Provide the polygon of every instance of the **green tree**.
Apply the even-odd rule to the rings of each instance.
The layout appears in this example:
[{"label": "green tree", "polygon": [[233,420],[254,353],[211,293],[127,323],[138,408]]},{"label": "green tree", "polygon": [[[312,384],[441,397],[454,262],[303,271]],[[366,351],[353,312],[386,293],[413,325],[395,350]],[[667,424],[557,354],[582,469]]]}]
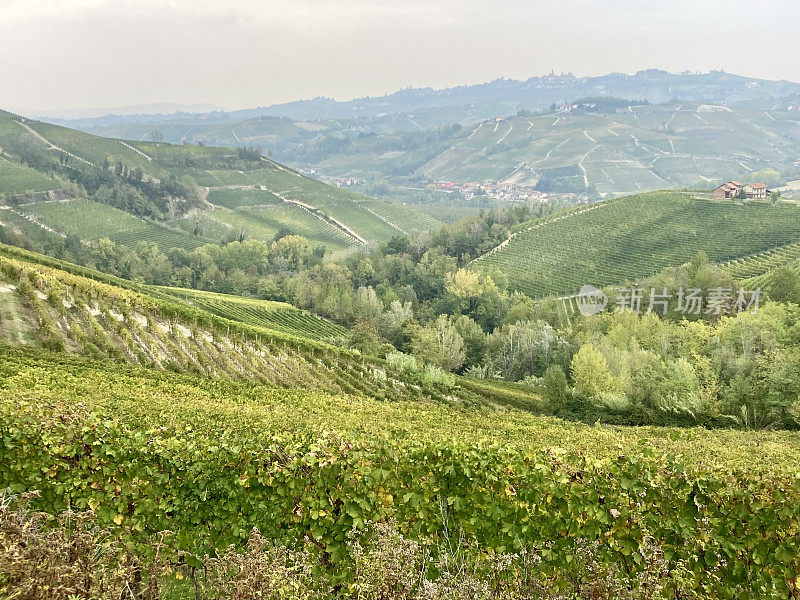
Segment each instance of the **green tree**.
[{"label": "green tree", "polygon": [[466,355],[464,341],[446,315],[440,315],[434,323],[424,327],[419,327],[414,334],[411,343],[414,356],[425,363],[437,366],[446,371],[456,371],[463,365]]},{"label": "green tree", "polygon": [[571,364],[571,370],[575,391],[582,396],[589,399],[596,399],[601,393],[611,391],[614,387],[614,380],[609,370],[605,357],[591,344],[583,344],[573,358]]},{"label": "green tree", "polygon": [[545,372],[542,381],[545,390],[546,396],[554,411],[557,412],[566,406],[570,397],[570,391],[567,379],[563,369],[558,365],[551,365]]}]

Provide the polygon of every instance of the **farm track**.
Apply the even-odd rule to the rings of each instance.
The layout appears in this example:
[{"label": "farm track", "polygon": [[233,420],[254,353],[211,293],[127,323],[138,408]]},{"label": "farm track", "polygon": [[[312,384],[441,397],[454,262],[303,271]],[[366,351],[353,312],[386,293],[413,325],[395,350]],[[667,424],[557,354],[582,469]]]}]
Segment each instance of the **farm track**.
[{"label": "farm track", "polygon": [[63,153],[90,166],[94,166],[93,163],[83,158],[76,155],[53,143],[22,121],[14,121],[35,137],[47,145],[49,150],[55,150]]}]

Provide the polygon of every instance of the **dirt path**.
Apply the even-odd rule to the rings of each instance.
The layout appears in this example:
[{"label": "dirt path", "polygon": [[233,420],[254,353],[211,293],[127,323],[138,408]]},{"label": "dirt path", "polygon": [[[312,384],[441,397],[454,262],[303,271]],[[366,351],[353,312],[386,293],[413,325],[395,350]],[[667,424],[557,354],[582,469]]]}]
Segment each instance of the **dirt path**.
[{"label": "dirt path", "polygon": [[130,145],[122,140],[116,140],[117,142],[131,150],[140,155],[150,162],[152,162],[153,158],[136,148]]},{"label": "dirt path", "polygon": [[35,137],[47,145],[49,149],[60,151],[67,155],[88,165],[95,166],[91,162],[68,151],[54,144],[48,140],[39,133],[25,123],[19,121],[15,121]]},{"label": "dirt path", "polygon": [[496,144],[500,144],[511,132],[513,129],[513,125],[510,121],[509,124],[509,128],[507,132],[501,137],[496,141]]}]

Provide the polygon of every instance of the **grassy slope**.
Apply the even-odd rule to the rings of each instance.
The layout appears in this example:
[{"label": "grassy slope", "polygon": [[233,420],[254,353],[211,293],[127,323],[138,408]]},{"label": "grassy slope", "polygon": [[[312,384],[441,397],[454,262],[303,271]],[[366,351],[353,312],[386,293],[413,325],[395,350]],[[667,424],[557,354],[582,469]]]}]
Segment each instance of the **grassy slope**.
[{"label": "grassy slope", "polygon": [[609,285],[652,274],[667,266],[685,263],[699,250],[704,250],[711,261],[722,262],[755,254],[796,241],[800,238],[800,209],[790,205],[771,206],[768,202],[749,202],[743,205],[730,201],[712,201],[677,192],[655,192],[621,198],[563,212],[539,221],[520,226],[509,242],[473,263],[473,268],[504,271],[509,277],[511,287],[536,297],[558,294],[575,294],[583,284]]}]

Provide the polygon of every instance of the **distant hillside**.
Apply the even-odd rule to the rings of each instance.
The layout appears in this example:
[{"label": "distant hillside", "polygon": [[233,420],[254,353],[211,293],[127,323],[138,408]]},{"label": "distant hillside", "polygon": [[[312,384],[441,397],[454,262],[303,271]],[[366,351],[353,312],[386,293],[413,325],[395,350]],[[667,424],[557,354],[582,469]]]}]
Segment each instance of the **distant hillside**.
[{"label": "distant hillside", "polygon": [[[553,104],[591,96],[606,96],[660,103],[676,99],[691,101],[735,103],[753,101],[769,102],[786,95],[800,93],[800,83],[765,80],[716,71],[705,73],[672,73],[650,68],[633,74],[615,73],[590,77],[577,77],[571,74],[536,76],[526,80],[500,79],[480,84],[440,89],[424,88],[409,88],[379,97],[365,97],[342,102],[322,97],[251,109],[190,115],[184,114],[160,115],[110,115],[89,119],[59,120],[61,124],[83,129],[104,126],[130,125],[139,122],[171,122],[179,118],[185,120],[206,120],[211,122],[240,121],[265,116],[286,118],[297,121],[373,118],[394,114],[453,108],[470,111],[474,120],[492,116],[513,114],[519,110],[540,110]],[[457,122],[462,119],[451,116],[438,124]]]},{"label": "distant hillside", "polygon": [[678,98],[708,102],[737,102],[772,99],[800,91],[800,83],[765,80],[741,76],[720,71],[672,74],[665,71],[650,69],[633,74],[615,73],[592,77],[578,77],[568,74],[533,77],[526,80],[500,79],[482,84],[461,86],[437,90],[429,88],[403,90],[381,97],[360,98],[345,102],[319,98],[268,107],[263,114],[300,119],[341,118],[364,116],[373,117],[390,113],[415,111],[426,108],[460,106],[476,104],[492,108],[496,114],[509,114],[521,109],[533,110],[545,108],[551,104],[589,96],[607,96],[658,103]]},{"label": "distant hillside", "polygon": [[[512,117],[499,122],[484,122],[456,133],[449,147],[417,169],[416,174],[428,179],[460,182],[485,180],[536,185],[544,191],[580,191],[588,189],[614,194],[667,188],[708,187],[737,176],[747,180],[754,171],[771,169],[779,173],[786,172],[800,157],[800,113],[784,110],[739,110],[716,105],[689,103],[661,106],[633,106],[609,112],[594,111],[590,102],[571,110],[527,117]],[[342,160],[334,156],[328,162],[335,164]]]},{"label": "distant hillside", "polygon": [[619,198],[569,210],[519,226],[510,239],[495,249],[472,263],[472,268],[488,271],[499,270],[506,274],[512,288],[533,297],[576,294],[584,283],[601,286],[617,284],[654,274],[668,266],[676,266],[689,261],[699,250],[704,250],[712,262],[724,262],[748,257],[800,241],[800,208],[795,204],[748,201],[742,205],[730,200],[716,201],[686,193],[657,192]]},{"label": "distant hillside", "polygon": [[308,178],[250,150],[121,140],[100,137],[0,111],[0,225],[17,228],[22,234],[72,236],[91,242],[107,237],[122,245],[134,245],[140,241],[156,242],[163,251],[175,247],[187,249],[233,239],[256,239],[271,242],[277,234],[293,233],[306,237],[312,245],[338,250],[374,241],[385,241],[398,234],[425,231],[439,226],[439,221],[411,209],[378,201]]},{"label": "distant hillside", "polygon": [[[628,101],[594,97],[535,113],[518,113],[506,108],[503,120],[475,119],[475,110],[429,109],[413,115],[401,114],[346,121],[292,121],[286,118],[264,117],[242,121],[211,124],[186,120],[159,128],[173,139],[203,140],[210,144],[262,146],[285,162],[333,176],[356,176],[364,180],[385,179],[399,186],[419,186],[419,180],[464,182],[486,180],[536,186],[543,191],[618,194],[667,188],[711,187],[721,180],[748,178],[750,173],[770,168],[778,178],[800,178],[800,111],[787,109],[800,103],[777,101],[764,108],[686,101],[657,105],[629,105]],[[96,128],[100,134],[147,138],[155,126],[148,124]],[[454,125],[436,128],[436,115],[450,120]]]}]

